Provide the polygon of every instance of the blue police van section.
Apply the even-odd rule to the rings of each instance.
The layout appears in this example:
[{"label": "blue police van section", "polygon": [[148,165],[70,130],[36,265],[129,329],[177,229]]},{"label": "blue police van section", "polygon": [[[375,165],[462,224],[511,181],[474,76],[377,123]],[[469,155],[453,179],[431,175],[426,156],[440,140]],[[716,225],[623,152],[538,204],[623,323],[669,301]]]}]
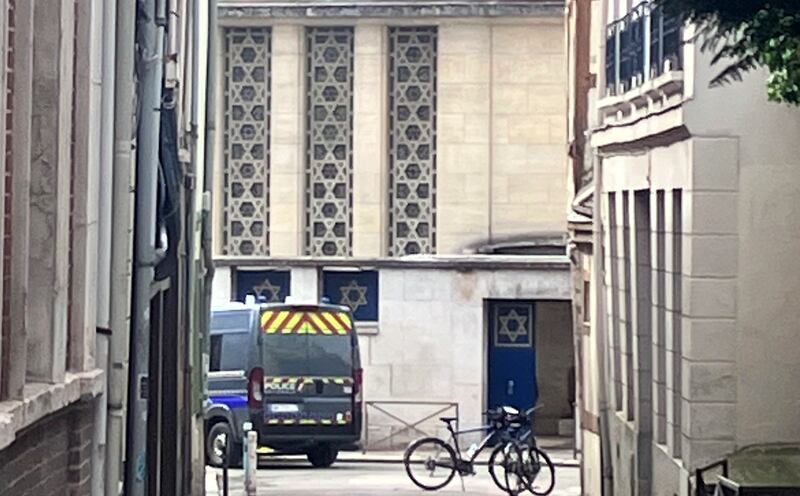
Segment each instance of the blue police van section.
[{"label": "blue police van section", "polygon": [[[232,467],[241,465],[243,423],[251,421],[259,434],[259,444],[267,445],[281,453],[306,454],[313,465],[324,468],[334,463],[339,449],[355,449],[360,441],[362,409],[360,390],[361,368],[357,337],[351,323],[347,334],[343,329],[338,337],[316,338],[302,334],[288,334],[284,331],[272,336],[263,335],[261,320],[276,312],[291,313],[296,310],[290,305],[272,305],[234,302],[212,309],[208,371],[208,397],[205,406],[207,462],[212,465],[222,465],[226,446],[229,454],[228,462]],[[343,425],[309,425],[307,419],[274,419],[275,425],[266,418],[278,409],[272,405],[291,406],[287,402],[296,404],[295,409],[310,414],[326,405],[342,404],[343,418],[337,421]],[[288,379],[293,389],[290,396],[276,397],[264,388],[256,404],[248,394],[249,382],[255,380],[251,375],[256,370],[269,375],[258,379],[259,386],[268,382],[271,387],[279,380]],[[346,308],[323,304],[312,307],[327,312],[349,312]],[[301,361],[296,358],[301,347],[305,350]],[[301,376],[314,384],[298,381]],[[329,423],[337,424],[336,414]],[[341,370],[332,368],[337,364]]]}]

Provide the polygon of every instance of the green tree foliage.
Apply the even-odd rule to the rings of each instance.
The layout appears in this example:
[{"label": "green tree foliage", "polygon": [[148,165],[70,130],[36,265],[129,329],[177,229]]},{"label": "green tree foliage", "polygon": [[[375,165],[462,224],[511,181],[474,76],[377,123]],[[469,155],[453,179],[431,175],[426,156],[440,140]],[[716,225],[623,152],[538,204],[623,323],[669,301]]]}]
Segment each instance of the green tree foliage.
[{"label": "green tree foliage", "polygon": [[655,0],[669,12],[683,15],[700,26],[704,37],[703,49],[713,51],[713,64],[724,64],[724,68],[710,83],[715,86],[741,80],[743,74],[759,66],[765,66],[770,72],[767,89],[769,98],[774,101],[800,105],[800,0]]}]

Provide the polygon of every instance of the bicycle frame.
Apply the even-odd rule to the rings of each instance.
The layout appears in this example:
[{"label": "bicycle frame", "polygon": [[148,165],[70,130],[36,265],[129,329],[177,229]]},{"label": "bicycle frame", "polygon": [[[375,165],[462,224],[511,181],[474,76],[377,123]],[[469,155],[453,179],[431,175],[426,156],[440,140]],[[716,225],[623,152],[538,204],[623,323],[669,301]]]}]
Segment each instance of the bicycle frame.
[{"label": "bicycle frame", "polygon": [[[450,424],[448,424],[448,430],[450,434],[451,443],[454,447],[457,458],[456,462],[472,465],[479,455],[487,446],[490,441],[496,434],[501,433],[501,440],[507,440],[512,437],[511,429],[507,428],[503,429],[497,429],[491,425],[485,425],[480,427],[462,430],[454,430]],[[480,432],[488,431],[486,436],[480,441],[475,452],[466,460],[462,455],[461,448],[458,441],[458,437],[462,435]],[[525,441],[532,436],[532,426],[525,427],[522,435],[518,437],[521,441]]]},{"label": "bicycle frame", "polygon": [[[455,448],[455,452],[459,462],[468,462],[471,466],[474,461],[487,445],[497,431],[493,426],[489,425],[463,430],[453,430],[452,426],[448,424],[448,430],[450,433],[452,443]],[[469,459],[465,459],[462,455],[458,440],[459,435],[488,431],[487,435],[480,442],[477,449]]]}]

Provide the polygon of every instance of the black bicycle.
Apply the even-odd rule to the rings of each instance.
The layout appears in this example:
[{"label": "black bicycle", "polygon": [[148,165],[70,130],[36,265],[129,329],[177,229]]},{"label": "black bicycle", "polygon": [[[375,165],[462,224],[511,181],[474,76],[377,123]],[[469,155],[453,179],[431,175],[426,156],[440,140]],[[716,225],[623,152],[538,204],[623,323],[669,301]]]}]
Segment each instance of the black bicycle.
[{"label": "black bicycle", "polygon": [[[517,456],[518,444],[523,439],[530,444],[532,436],[529,422],[522,419],[530,417],[535,409],[529,410],[524,417],[516,409],[509,407],[500,407],[485,412],[490,424],[477,428],[459,431],[452,426],[457,419],[447,417],[441,418],[450,434],[450,442],[434,437],[423,438],[411,443],[405,452],[404,463],[407,473],[412,481],[420,488],[431,491],[441,489],[451,482],[457,472],[462,479],[465,475],[475,475],[474,462],[481,452],[491,444],[494,448],[489,459],[489,471],[495,484],[508,493],[512,487],[516,487],[516,475],[522,471],[517,465],[523,459],[522,455]],[[471,447],[466,458],[462,456],[458,441],[458,435],[488,431],[480,443]],[[554,486],[554,473],[549,458],[545,457]],[[536,478],[536,474],[528,473],[528,478],[532,483]],[[552,488],[545,492],[536,494],[548,494]],[[500,469],[503,473],[501,480]]]},{"label": "black bicycle", "polygon": [[[534,431],[534,412],[541,406],[537,406],[521,414],[511,416],[508,420],[508,433],[502,450],[493,452],[491,456],[498,456],[500,461],[489,459],[489,469],[496,485],[511,495],[517,495],[527,490],[538,496],[543,496],[551,493],[555,486],[555,471],[554,466],[548,455],[537,446]],[[502,467],[504,472],[502,480],[495,472],[495,467]]]}]

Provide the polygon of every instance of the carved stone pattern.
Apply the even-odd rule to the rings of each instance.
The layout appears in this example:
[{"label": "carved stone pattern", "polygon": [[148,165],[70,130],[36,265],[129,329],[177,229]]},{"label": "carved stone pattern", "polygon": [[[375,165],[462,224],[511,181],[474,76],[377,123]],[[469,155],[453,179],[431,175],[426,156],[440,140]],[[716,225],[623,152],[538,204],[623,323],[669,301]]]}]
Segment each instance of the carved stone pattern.
[{"label": "carved stone pattern", "polygon": [[436,181],[436,70],[437,30],[430,27],[392,28],[390,32],[390,52],[391,56],[390,89],[390,255],[395,256],[436,253],[436,221],[435,217]]},{"label": "carved stone pattern", "polygon": [[307,27],[307,148],[305,223],[305,250],[307,255],[318,256],[348,256],[352,254],[352,173],[353,81],[353,29],[344,27]]},{"label": "carved stone pattern", "polygon": [[225,33],[225,133],[223,250],[226,255],[259,256],[269,255],[268,241],[269,221],[269,172],[270,52],[270,32],[268,28],[229,28]]}]

